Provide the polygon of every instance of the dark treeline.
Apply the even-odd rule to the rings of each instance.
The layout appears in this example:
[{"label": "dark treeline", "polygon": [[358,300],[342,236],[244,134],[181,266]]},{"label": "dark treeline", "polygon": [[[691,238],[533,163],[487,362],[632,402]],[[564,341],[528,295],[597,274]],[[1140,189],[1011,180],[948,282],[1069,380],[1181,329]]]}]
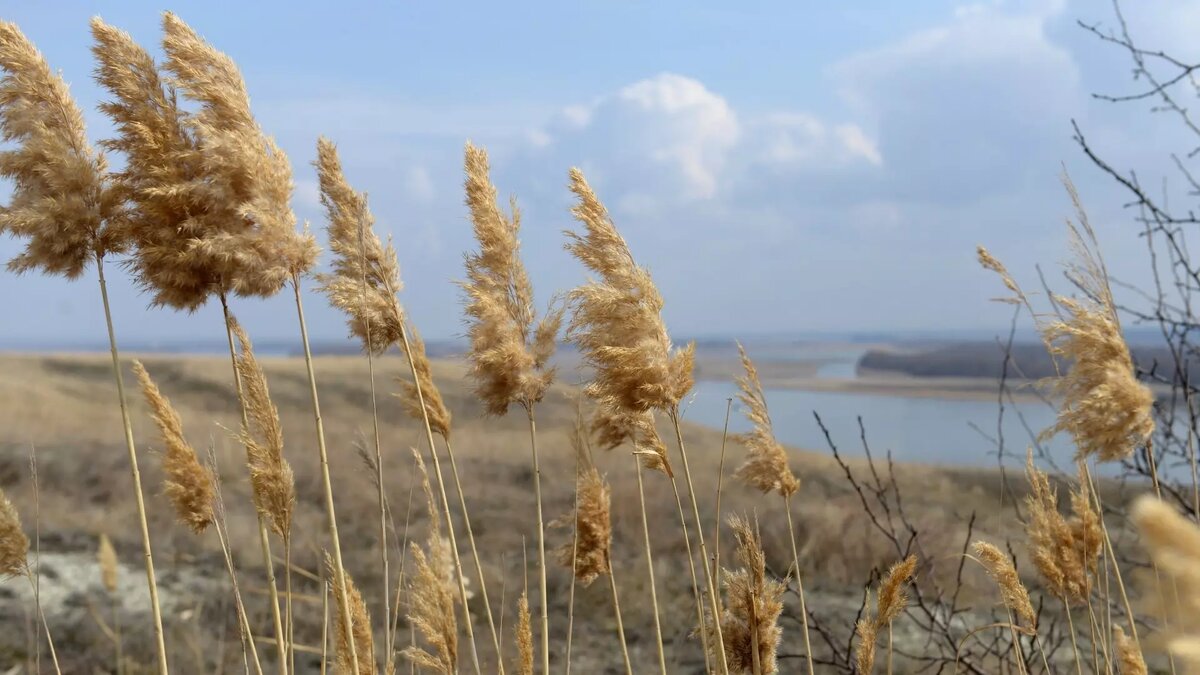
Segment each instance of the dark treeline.
[{"label": "dark treeline", "polygon": [[[858,371],[886,371],[922,377],[979,377],[998,378],[1002,375],[1005,362],[1004,345],[993,342],[964,342],[908,351],[872,348],[858,362]],[[1015,379],[1038,379],[1055,375],[1054,365],[1042,343],[1013,343],[1011,350],[1012,360],[1009,365],[1008,377]],[[1154,372],[1169,379],[1172,373],[1166,371],[1174,368],[1175,361],[1167,347],[1131,346],[1132,355],[1140,372],[1147,373]],[[1189,364],[1190,382],[1200,375],[1200,364]]]}]

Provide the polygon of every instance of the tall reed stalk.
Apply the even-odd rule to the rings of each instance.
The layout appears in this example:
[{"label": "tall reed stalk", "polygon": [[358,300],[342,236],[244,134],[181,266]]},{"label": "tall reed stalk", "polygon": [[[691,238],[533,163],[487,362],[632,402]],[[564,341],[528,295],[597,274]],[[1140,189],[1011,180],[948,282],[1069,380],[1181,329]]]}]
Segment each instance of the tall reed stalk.
[{"label": "tall reed stalk", "polygon": [[[267,526],[264,514],[256,509],[256,514],[260,546],[267,582],[278,655],[278,668],[281,675],[287,675],[289,660],[289,646],[281,612],[277,583]],[[234,383],[241,416],[242,429],[247,430],[249,426],[249,416],[245,399],[242,380],[237,363],[237,354],[234,342],[233,329],[234,318],[230,312],[225,294],[220,292],[219,297],[222,309]],[[284,571],[288,578],[287,586],[290,590],[290,566]],[[246,449],[248,464],[250,461],[250,449],[247,444]],[[290,610],[291,596],[289,589],[287,600]],[[290,554],[286,554],[284,558],[290,558]]]},{"label": "tall reed stalk", "polygon": [[[667,671],[659,606],[656,585],[654,565],[646,505],[645,494],[642,475],[642,462],[634,455],[638,487],[640,507],[644,539],[644,547],[646,556],[654,623],[657,653],[660,669],[660,675],[666,675]],[[710,671],[707,663],[708,659],[706,649],[706,673]]]},{"label": "tall reed stalk", "polygon": [[102,256],[97,255],[96,260],[99,282],[108,336],[113,370],[121,413],[127,451],[130,463],[147,579],[160,675],[166,675],[168,671],[167,654],[161,612],[140,474],[138,466],[131,422],[125,393],[123,377],[113,325]]},{"label": "tall reed stalk", "polygon": [[[323,422],[321,415],[312,355],[300,291],[300,281],[298,275],[293,275],[291,281],[299,323],[317,442],[326,515],[333,552],[332,558],[335,577],[334,585],[341,607],[348,608],[352,606],[348,594],[341,547],[337,523]],[[347,640],[353,675],[359,675],[359,659],[354,639]],[[341,611],[346,636],[355,636],[351,611]]]}]

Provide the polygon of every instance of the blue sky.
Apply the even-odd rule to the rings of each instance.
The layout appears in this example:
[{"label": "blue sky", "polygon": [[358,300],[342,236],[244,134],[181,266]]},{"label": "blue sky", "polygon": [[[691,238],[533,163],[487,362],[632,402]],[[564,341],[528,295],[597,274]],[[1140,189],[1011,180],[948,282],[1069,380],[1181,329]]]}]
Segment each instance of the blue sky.
[{"label": "blue sky", "polygon": [[[1171,175],[1167,157],[1185,141],[1169,120],[1149,116],[1146,103],[1117,107],[1091,99],[1091,92],[1134,92],[1125,56],[1082,32],[1075,20],[1114,26],[1108,2],[777,2],[387,3],[239,2],[188,3],[172,9],[240,64],[258,117],[294,161],[297,215],[324,230],[311,163],[318,133],[337,141],[350,182],[369,192],[380,232],[394,235],[406,285],[402,298],[419,328],[432,339],[462,334],[456,280],[462,276],[462,252],[473,246],[461,190],[462,145],[468,138],[489,148],[500,193],[517,195],[524,212],[523,244],[530,272],[542,300],[583,280],[581,269],[562,249],[562,229],[571,227],[565,171],[582,166],[641,261],[652,270],[667,299],[667,322],[678,336],[863,331],[947,331],[1004,328],[1009,311],[990,302],[999,286],[974,263],[974,245],[984,243],[1030,286],[1036,285],[1035,263],[1050,271],[1066,255],[1063,220],[1071,210],[1057,177],[1065,163],[1091,212],[1114,275],[1137,283],[1149,278],[1144,250],[1119,192],[1088,163],[1070,139],[1072,117],[1117,166],[1136,168],[1147,183]],[[88,18],[97,13],[158,54],[160,6],[141,3],[3,2],[0,17],[17,23],[70,82],[96,140],[110,132],[95,106],[105,96],[92,81]],[[1,274],[0,301],[8,318],[0,344],[86,343],[104,340],[93,275],[76,282]],[[119,272],[112,274],[118,336],[141,341],[222,338],[215,307],[188,316],[152,309]],[[1188,3],[1150,0],[1125,7],[1133,35],[1149,46],[1196,58],[1200,9]],[[286,297],[234,306],[259,340],[294,336],[294,309]],[[342,318],[313,294],[306,306],[317,339],[343,336]],[[0,255],[12,256],[20,243],[3,241]]]}]

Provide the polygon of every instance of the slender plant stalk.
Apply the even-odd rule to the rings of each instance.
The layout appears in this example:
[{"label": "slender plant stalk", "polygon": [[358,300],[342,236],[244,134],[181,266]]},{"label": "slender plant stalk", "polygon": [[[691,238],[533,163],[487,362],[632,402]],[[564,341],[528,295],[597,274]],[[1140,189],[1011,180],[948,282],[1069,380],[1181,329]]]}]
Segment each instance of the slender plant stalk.
[{"label": "slender plant stalk", "polygon": [[257,675],[264,675],[255,643],[252,629],[244,606],[232,560],[232,556],[227,542],[222,523],[217,523],[215,528],[226,563],[227,570],[230,575],[235,601],[235,607],[238,614],[240,631],[243,635],[242,639],[244,652],[249,651]]},{"label": "slender plant stalk", "polygon": [[752,669],[753,675],[763,675],[759,645],[760,644],[759,633],[759,623],[757,619],[757,614],[756,609],[752,603],[749,608],[751,624],[750,639],[749,643],[752,656]]},{"label": "slender plant stalk", "polygon": [[[655,630],[656,645],[660,667],[660,675],[666,675],[667,671],[658,601],[657,596],[654,568],[642,475],[642,468],[640,459],[635,455],[633,455],[636,468],[646,556],[649,578]],[[711,672],[706,666],[706,673]]]},{"label": "slender plant stalk", "polygon": [[[40,493],[37,469],[36,454],[36,447],[31,444],[30,449],[30,460],[34,497],[34,519],[35,535],[34,540],[37,563],[37,570],[36,575],[26,561],[25,570],[26,576],[30,583],[34,594],[35,605],[44,630],[55,671],[58,675],[62,675],[54,643],[41,601],[40,588],[41,553],[40,544]],[[40,646],[37,653],[40,660]]]},{"label": "slender plant stalk", "polygon": [[504,669],[500,637],[494,621],[486,584],[486,580],[479,553],[477,549],[470,518],[461,481],[452,447],[448,438],[443,437],[451,467],[451,472],[458,495],[469,544],[473,556],[480,585],[480,592],[483,597],[485,612],[497,655],[497,666],[499,675],[504,675]]},{"label": "slender plant stalk", "polygon": [[[691,541],[688,527],[681,497],[675,477],[670,475],[670,482],[674,495],[681,527],[684,537],[685,549],[688,559],[698,623],[706,665],[706,672],[712,673],[709,651],[709,641],[708,632],[705,628],[706,624],[704,605],[704,596],[700,590]],[[719,623],[720,615],[714,613],[714,621]]]},{"label": "slender plant stalk", "polygon": [[536,434],[536,426],[533,403],[526,403],[525,407],[528,417],[534,476],[536,507],[538,524],[539,578],[541,598],[541,636],[543,673],[550,673],[549,662],[549,632],[548,609],[547,574],[542,500],[540,480],[540,468],[538,454]]},{"label": "slender plant stalk", "polygon": [[117,387],[127,450],[130,461],[137,510],[145,559],[145,564],[158,658],[158,668],[160,675],[165,675],[169,673],[163,627],[146,512],[131,422],[127,404],[104,272],[103,256],[97,254],[96,259],[99,281],[111,353],[114,375]]},{"label": "slender plant stalk", "polygon": [[1070,608],[1069,603],[1064,600],[1064,607],[1067,615],[1072,647],[1077,673],[1077,675],[1083,675],[1082,668],[1082,658],[1078,647],[1076,635],[1076,630]]},{"label": "slender plant stalk", "polygon": [[[288,675],[288,658],[289,648],[280,610],[278,588],[270,546],[269,533],[263,515],[255,509],[256,513],[260,543],[266,575],[279,657],[279,670],[282,675]],[[233,339],[231,317],[225,293],[220,293],[219,298],[221,303],[236,392],[242,419],[243,429],[249,429],[248,416],[240,374],[237,368],[236,353]],[[285,570],[290,588],[290,568]],[[289,609],[291,600],[289,591],[288,599]]]},{"label": "slender plant stalk", "polygon": [[721,662],[722,672],[728,675],[729,669],[719,617],[720,613],[716,598],[717,592],[712,574],[708,563],[709,559],[703,533],[703,527],[699,511],[685,447],[680,426],[678,404],[669,410],[681,456],[694,518],[696,523],[698,540],[701,551],[701,561],[704,568],[707,583],[709,587],[710,601],[714,619],[714,625],[717,642],[717,652]]},{"label": "slender plant stalk", "polygon": [[1088,465],[1084,464],[1085,476],[1088,482],[1095,500],[1105,546],[1108,552],[1117,584],[1126,613],[1135,645],[1140,653],[1142,650],[1135,617],[1122,577],[1105,521],[1103,508],[1100,495]]},{"label": "slender plant stalk", "polygon": [[[380,517],[380,537],[381,571],[384,592],[382,593],[383,615],[386,621],[391,615],[390,600],[388,590],[390,583],[389,560],[387,542],[387,520],[380,431],[376,390],[374,359],[374,347],[369,317],[366,322],[365,334],[366,352],[368,367],[374,440],[376,479]],[[360,254],[363,260],[367,260],[365,237],[366,224],[360,217],[358,230],[359,236]],[[385,630],[385,663],[391,662],[392,655],[392,634],[390,630]],[[367,265],[364,264],[362,274],[362,304],[366,305],[367,273]]]},{"label": "slender plant stalk", "polygon": [[[1157,465],[1153,448],[1148,446],[1145,450],[1151,475],[1152,483],[1157,499],[1163,501],[1162,493],[1157,470]],[[1168,606],[1160,571],[1157,563],[1152,560],[1151,564],[1154,572],[1156,589],[1158,593],[1161,606]],[[1172,606],[1181,607],[1177,580],[1171,580],[1175,604]],[[1167,650],[1169,667],[1172,675],[1177,675],[1175,660],[1172,650]],[[1171,629],[1169,620],[1165,613],[1161,618],[1163,632],[1169,634]]]},{"label": "slender plant stalk", "polygon": [[329,582],[322,580],[322,613],[323,619],[321,637],[322,646],[321,651],[321,660],[320,671],[321,675],[325,675],[327,670],[328,656],[328,623],[329,613],[328,609],[329,591]]},{"label": "slender plant stalk", "polygon": [[890,620],[887,624],[888,633],[887,654],[887,675],[893,675],[893,656],[894,646],[892,622]]},{"label": "slender plant stalk", "polygon": [[[719,465],[716,499],[716,513],[714,521],[714,563],[713,563],[716,587],[721,589],[721,574],[720,557],[721,553],[720,542],[721,525],[722,517],[721,500],[723,488],[724,469],[729,425],[733,398],[729,397],[727,401],[727,408],[723,428],[722,442]],[[721,600],[718,596],[718,605]]]},{"label": "slender plant stalk", "polygon": [[[252,656],[256,675],[263,675],[261,664],[255,642],[252,628],[244,605],[236,572],[227,536],[227,524],[220,477],[213,445],[210,443],[207,455],[208,467],[213,476],[214,498],[214,525],[231,583],[236,611],[238,615],[239,629],[242,644],[244,667],[248,672],[250,656]],[[223,657],[219,662],[223,665]]]},{"label": "slender plant stalk", "polygon": [[[790,497],[785,497],[784,502],[789,532],[789,538],[793,553],[793,564],[795,568],[798,592],[804,632],[804,641],[809,675],[813,675],[814,669],[812,655],[808,617],[795,532],[790,506]],[[891,642],[891,622],[888,623],[889,638],[888,661],[888,672],[891,673],[891,657],[892,653]]]},{"label": "slender plant stalk", "polygon": [[480,666],[471,618],[456,536],[443,477],[424,398],[417,372],[406,326],[401,326],[401,337],[405,354],[408,360],[424,423],[431,456],[434,466],[443,509],[446,515],[447,528],[451,543],[451,550],[462,603],[465,628],[468,638],[473,667],[476,675],[481,675]]},{"label": "slender plant stalk", "polygon": [[[349,610],[351,606],[348,594],[337,525],[323,424],[321,416],[312,355],[303,309],[298,276],[294,274],[291,281],[293,287],[309,384],[317,438],[327,517],[334,553],[333,558],[337,579],[334,580],[336,591],[339,595],[340,605],[347,610],[339,612],[342,616],[346,636],[353,636],[353,621]],[[356,639],[347,639],[353,675],[359,675]]]},{"label": "slender plant stalk", "polygon": [[614,567],[610,558],[608,567],[609,569],[608,575],[613,599],[615,615],[625,668],[628,675],[633,675],[633,671],[631,663],[626,640],[619,599],[617,584],[615,580]]},{"label": "slender plant stalk", "polygon": [[[37,605],[37,616],[42,622],[42,630],[46,635],[46,643],[50,648],[50,661],[54,662],[54,670],[56,674],[62,675],[62,670],[59,666],[59,655],[54,649],[54,638],[50,636],[50,625],[46,621],[46,611],[42,611],[42,602],[40,598],[41,594],[37,589],[37,582],[34,578],[34,572],[26,567],[25,576],[29,578],[29,584],[34,590],[34,604]],[[37,565],[42,566],[41,560],[38,560]]]},{"label": "slender plant stalk", "polygon": [[577,568],[579,538],[578,534],[579,512],[579,492],[576,488],[573,515],[574,526],[573,533],[571,567],[572,573],[570,579],[568,606],[568,620],[566,650],[566,664],[565,671],[566,675],[570,675],[575,602],[576,576],[574,572]]}]

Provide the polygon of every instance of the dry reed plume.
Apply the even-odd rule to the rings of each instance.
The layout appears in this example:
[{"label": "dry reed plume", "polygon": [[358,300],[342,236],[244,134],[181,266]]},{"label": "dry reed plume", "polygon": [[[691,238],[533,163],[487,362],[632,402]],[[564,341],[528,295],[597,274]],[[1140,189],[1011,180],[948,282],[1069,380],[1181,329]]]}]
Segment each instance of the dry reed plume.
[{"label": "dry reed plume", "polygon": [[574,311],[567,334],[579,347],[586,363],[596,371],[585,391],[595,400],[608,400],[621,409],[632,412],[672,409],[691,388],[694,345],[674,351],[662,316],[663,300],[648,271],[636,264],[628,246],[580,170],[570,170],[570,188],[579,200],[571,212],[586,229],[583,234],[567,231],[568,250],[599,278],[573,290],[569,296]]},{"label": "dry reed plume", "polygon": [[590,430],[600,447],[610,450],[628,442],[633,446],[635,453],[644,469],[661,472],[669,477],[674,477],[674,472],[670,463],[666,447],[655,426],[653,413],[649,411],[632,413],[619,408],[614,402],[601,400],[597,402],[591,419]]},{"label": "dry reed plume", "polygon": [[321,137],[318,141],[316,166],[318,175],[321,202],[327,215],[329,246],[333,253],[332,273],[316,275],[321,288],[331,303],[347,315],[350,333],[378,355],[401,341],[401,332],[405,317],[395,295],[403,289],[395,250],[390,241],[384,246],[373,229],[374,217],[370,211],[365,194],[355,191],[345,178],[336,146],[331,140]]},{"label": "dry reed plume", "polygon": [[1067,220],[1074,260],[1067,265],[1066,273],[1085,296],[1079,299],[1054,294],[1051,299],[1066,312],[1066,318],[1044,318],[1033,310],[1027,298],[1003,265],[981,246],[976,249],[981,266],[998,274],[1014,296],[1005,300],[1025,304],[1033,315],[1047,349],[1052,356],[1069,363],[1067,371],[1052,381],[1052,389],[1063,398],[1056,423],[1042,433],[1044,437],[1064,431],[1070,434],[1076,446],[1076,459],[1095,457],[1101,461],[1118,461],[1129,457],[1136,449],[1148,445],[1154,430],[1152,412],[1153,396],[1148,387],[1138,381],[1128,346],[1124,338],[1104,263],[1099,251],[1094,232],[1070,179],[1063,179],[1076,210],[1078,223]]},{"label": "dry reed plume", "polygon": [[184,436],[180,417],[169,401],[160,391],[140,362],[134,360],[133,369],[140,383],[143,394],[160,434],[163,450],[164,492],[173,504],[178,519],[198,535],[213,523],[214,516],[213,503],[214,495],[212,474],[200,462],[194,450]]},{"label": "dry reed plume", "polygon": [[163,67],[172,77],[172,84],[184,96],[200,106],[182,122],[194,138],[200,160],[197,181],[175,188],[189,190],[197,203],[223,209],[225,217],[215,230],[204,232],[200,238],[185,243],[184,252],[204,256],[219,278],[219,290],[243,296],[272,296],[288,281],[312,267],[319,251],[312,235],[295,231],[296,219],[289,204],[292,191],[291,167],[286,156],[254,120],[243,78],[233,60],[203,40],[193,29],[171,12],[163,13],[163,48],[167,56]]},{"label": "dry reed plume", "polygon": [[903,613],[909,601],[906,589],[916,572],[917,560],[915,556],[911,555],[906,558],[893,564],[882,578],[876,593],[875,612],[873,617],[860,619],[856,626],[856,635],[860,639],[855,649],[855,659],[860,675],[869,675],[872,671],[876,653],[876,643],[879,631],[884,629],[888,630],[888,672],[891,673],[892,644],[891,633],[892,623]]},{"label": "dry reed plume", "polygon": [[[748,521],[735,515],[728,521],[737,541],[736,555],[741,564],[736,570],[724,570],[725,604],[720,620],[721,631],[710,628],[710,644],[724,638],[724,652],[731,672],[744,673],[775,673],[777,668],[776,653],[782,634],[778,619],[783,609],[782,597],[786,589],[785,584],[767,576],[764,556],[758,536]],[[719,659],[721,655],[714,649],[714,658]]]},{"label": "dry reed plume", "polygon": [[[337,615],[341,617],[348,613],[352,616],[352,621],[336,620],[337,629],[335,643],[335,652],[338,672],[344,675],[357,672],[361,675],[373,675],[377,672],[374,657],[374,647],[369,612],[358,590],[349,574],[345,572],[344,577],[346,603],[342,603],[343,594],[335,592]],[[331,557],[326,554],[325,563],[328,574],[336,579],[336,567]],[[352,636],[346,630],[346,625],[352,625]]]},{"label": "dry reed plume", "polygon": [[736,471],[735,476],[751,486],[765,493],[776,492],[784,498],[789,498],[798,491],[800,483],[789,467],[786,451],[775,437],[764,394],[757,370],[740,341],[737,346],[745,374],[737,379],[739,401],[743,404],[745,417],[752,425],[752,431],[736,437],[747,448],[748,458]]},{"label": "dry reed plume", "polygon": [[8,263],[9,270],[19,272],[38,271],[77,279],[92,260],[125,250],[126,244],[121,225],[125,217],[123,202],[108,176],[106,159],[87,142],[83,118],[61,76],[55,74],[38,51],[15,24],[0,21],[0,68],[5,72],[0,82],[0,137],[16,146],[0,153],[0,175],[13,181],[10,201],[0,213],[0,231],[28,240],[25,249]]},{"label": "dry reed plume", "polygon": [[239,437],[246,448],[253,499],[257,510],[271,525],[272,529],[285,540],[290,536],[292,516],[296,498],[293,471],[283,455],[284,439],[277,409],[271,399],[266,377],[254,354],[252,342],[240,325],[235,320],[230,323],[241,347],[236,359],[236,366],[242,388],[244,402],[249,423],[241,429]]},{"label": "dry reed plume", "polygon": [[1166,646],[1170,653],[1185,666],[1188,674],[1200,673],[1200,528],[1167,504],[1151,496],[1142,496],[1136,501],[1131,510],[1131,518],[1140,533],[1143,547],[1147,550],[1157,569],[1174,588],[1175,594],[1161,594],[1159,600],[1160,606],[1152,608],[1170,629],[1166,636]]},{"label": "dry reed plume", "polygon": [[574,576],[585,586],[589,586],[597,577],[611,573],[611,552],[612,530],[610,514],[611,489],[587,455],[585,448],[577,448],[577,459],[579,465],[576,476],[576,507],[574,512],[555,521],[551,526],[574,522],[574,534],[573,541],[558,548],[557,555],[560,563],[573,570]]},{"label": "dry reed plume", "polygon": [[517,624],[515,635],[518,654],[518,664],[517,671],[518,675],[534,675],[534,652],[532,630],[532,620],[529,608],[527,589],[523,591],[518,601]]},{"label": "dry reed plume", "polygon": [[18,513],[15,507],[6,495],[0,490],[0,576],[11,577],[24,575],[27,570],[27,558],[30,542],[21,525]]},{"label": "dry reed plume", "polygon": [[877,622],[871,618],[862,618],[855,623],[855,634],[858,640],[858,644],[855,650],[855,660],[856,672],[865,675],[869,675],[873,672],[876,654],[876,646],[878,635]]},{"label": "dry reed plume", "polygon": [[414,448],[412,451],[422,483],[430,518],[427,546],[428,553],[414,542],[410,544],[412,560],[416,570],[410,583],[408,619],[421,634],[429,648],[412,646],[404,650],[403,654],[418,667],[431,669],[444,675],[457,673],[458,641],[455,607],[457,593],[453,579],[458,573],[450,552],[447,540],[441,535],[441,517],[435,501],[428,474],[419,453]]},{"label": "dry reed plume", "polygon": [[1024,621],[1027,627],[1033,628],[1036,624],[1036,616],[1027,590],[1020,580],[1012,559],[995,546],[983,541],[977,541],[972,544],[972,551],[989,576],[998,585],[1004,605],[1018,618]]},{"label": "dry reed plume", "polygon": [[1123,628],[1118,625],[1113,625],[1113,646],[1116,654],[1120,675],[1147,675],[1148,671],[1141,652],[1136,643],[1127,636]]},{"label": "dry reed plume", "polygon": [[[289,160],[253,119],[243,79],[234,61],[208,44],[174,14],[163,13],[165,77],[151,57],[125,33],[98,20],[93,20],[94,52],[98,60],[97,79],[114,97],[101,108],[114,121],[119,136],[105,145],[124,154],[128,162],[119,177],[123,195],[135,206],[129,229],[138,253],[129,263],[137,281],[152,295],[154,304],[189,310],[199,308],[212,293],[263,296],[275,295],[287,280],[311,267],[318,251],[312,236],[297,232],[289,203],[292,187]],[[177,92],[199,105],[195,112],[186,111],[177,101]]]},{"label": "dry reed plume", "polygon": [[396,395],[406,412],[414,419],[420,422],[427,418],[432,432],[436,433],[444,439],[450,439],[452,416],[433,380],[432,366],[426,351],[424,342],[417,330],[411,328],[408,333],[408,346],[407,351],[411,357],[415,375],[413,379],[396,378],[402,392]]},{"label": "dry reed plume", "polygon": [[102,532],[99,536],[97,555],[97,561],[101,576],[102,585],[110,594],[115,593],[118,587],[118,559],[114,548],[109,537]]},{"label": "dry reed plume", "polygon": [[502,416],[514,402],[529,407],[540,400],[553,379],[555,370],[547,364],[553,353],[563,314],[561,309],[554,309],[544,315],[535,327],[533,290],[519,252],[520,213],[513,198],[510,205],[511,216],[505,217],[497,203],[497,190],[490,180],[487,152],[468,142],[465,150],[466,196],[479,252],[466,255],[467,280],[460,284],[466,296],[465,309],[471,346],[469,353],[476,394],[489,414]]},{"label": "dry reed plume", "polygon": [[1030,493],[1025,500],[1027,516],[1026,534],[1032,560],[1048,589],[1057,597],[1068,603],[1086,602],[1091,590],[1091,578],[1097,573],[1103,544],[1103,538],[1098,515],[1093,507],[1086,478],[1081,476],[1079,491],[1071,493],[1072,516],[1069,520],[1059,512],[1057,492],[1051,487],[1048,476],[1035,467],[1031,451],[1027,457],[1026,472],[1030,487]]}]

